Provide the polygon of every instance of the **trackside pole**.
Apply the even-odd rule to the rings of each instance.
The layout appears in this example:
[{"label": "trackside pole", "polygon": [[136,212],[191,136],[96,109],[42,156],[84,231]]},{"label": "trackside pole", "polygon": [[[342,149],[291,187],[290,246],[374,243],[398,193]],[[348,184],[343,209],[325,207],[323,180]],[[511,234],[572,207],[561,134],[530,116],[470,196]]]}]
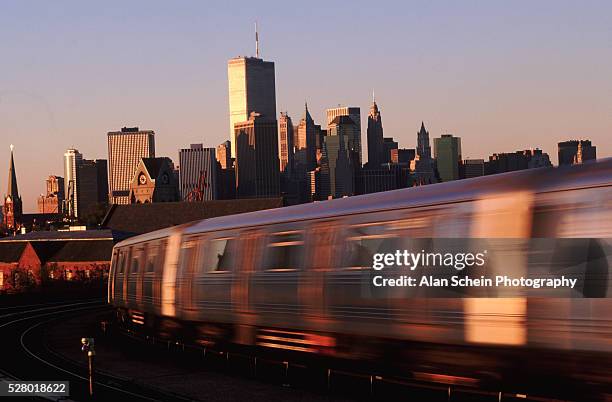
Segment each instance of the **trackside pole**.
[{"label": "trackside pole", "polygon": [[82,351],[87,352],[88,360],[88,368],[89,373],[88,377],[89,381],[89,393],[92,398],[93,396],[93,360],[95,355],[94,342],[94,338],[81,338],[82,347]]}]

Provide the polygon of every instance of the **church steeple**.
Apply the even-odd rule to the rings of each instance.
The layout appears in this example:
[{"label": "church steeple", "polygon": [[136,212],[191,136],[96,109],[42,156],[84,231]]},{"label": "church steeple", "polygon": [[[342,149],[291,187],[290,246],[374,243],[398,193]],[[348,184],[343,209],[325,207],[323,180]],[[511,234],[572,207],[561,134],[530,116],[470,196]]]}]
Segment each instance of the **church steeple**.
[{"label": "church steeple", "polygon": [[4,198],[3,213],[3,223],[6,228],[12,231],[17,229],[22,217],[22,202],[19,196],[16,175],[13,152],[14,147],[11,144],[11,153],[9,167],[8,188],[7,193]]},{"label": "church steeple", "polygon": [[11,151],[9,168],[8,187],[7,196],[13,197],[13,199],[18,198],[19,194],[18,193],[18,188],[15,169],[13,152],[14,146],[10,145]]}]

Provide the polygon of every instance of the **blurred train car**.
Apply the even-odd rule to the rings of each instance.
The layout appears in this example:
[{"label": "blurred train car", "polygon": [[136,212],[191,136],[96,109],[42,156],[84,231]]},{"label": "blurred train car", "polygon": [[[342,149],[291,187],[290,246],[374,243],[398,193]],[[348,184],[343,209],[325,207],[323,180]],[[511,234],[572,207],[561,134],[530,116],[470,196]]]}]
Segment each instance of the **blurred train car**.
[{"label": "blurred train car", "polygon": [[238,345],[362,361],[409,366],[415,372],[446,374],[473,378],[539,375],[605,385],[612,385],[612,293],[607,253],[597,268],[595,289],[576,289],[579,297],[473,297],[469,292],[451,297],[406,289],[388,290],[388,297],[368,297],[364,289],[364,270],[371,271],[372,255],[388,243],[399,249],[405,239],[463,238],[467,239],[509,239],[498,261],[490,262],[499,272],[519,276],[534,252],[520,243],[536,238],[555,239],[587,239],[587,249],[610,250],[612,227],[612,160],[569,167],[536,169],[224,217],[209,219],[133,237],[114,246],[108,298],[124,325],[159,336],[204,345]]}]

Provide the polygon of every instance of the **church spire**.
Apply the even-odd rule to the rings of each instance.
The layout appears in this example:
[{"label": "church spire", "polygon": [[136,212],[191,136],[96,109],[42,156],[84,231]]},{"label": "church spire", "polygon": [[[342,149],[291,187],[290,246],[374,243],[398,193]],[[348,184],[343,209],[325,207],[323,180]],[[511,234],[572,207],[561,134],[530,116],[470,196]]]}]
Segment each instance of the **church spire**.
[{"label": "church spire", "polygon": [[8,187],[7,196],[11,196],[14,199],[18,198],[18,188],[15,169],[13,153],[14,146],[11,144],[10,148],[11,152],[9,168]]}]

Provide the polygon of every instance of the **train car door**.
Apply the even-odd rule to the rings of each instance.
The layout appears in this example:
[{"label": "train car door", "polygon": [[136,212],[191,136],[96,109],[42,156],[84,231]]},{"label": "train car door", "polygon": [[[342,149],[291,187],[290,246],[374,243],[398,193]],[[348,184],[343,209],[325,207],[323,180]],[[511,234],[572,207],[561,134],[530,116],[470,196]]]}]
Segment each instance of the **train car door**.
[{"label": "train car door", "polygon": [[176,317],[176,293],[177,271],[182,235],[181,231],[178,230],[170,235],[167,246],[162,278],[161,291],[161,313],[163,316]]},{"label": "train car door", "polygon": [[126,299],[128,307],[133,308],[138,308],[138,286],[140,271],[142,256],[143,245],[136,245],[131,247],[131,258],[129,259],[128,270],[125,277],[126,281],[126,286],[127,292]]},{"label": "train car door", "polygon": [[198,262],[194,269],[192,296],[193,305],[200,315],[200,319],[221,322],[228,322],[231,318],[233,313],[232,300],[232,285],[235,277],[238,247],[237,246],[238,240],[234,232],[217,232],[208,234],[199,244]]},{"label": "train car door", "polygon": [[115,277],[113,290],[114,298],[115,302],[117,306],[125,305],[125,295],[124,291],[125,277],[125,273],[127,262],[129,258],[129,248],[125,248],[120,249],[118,253],[118,261],[114,276]]},{"label": "train car door", "polygon": [[[527,191],[516,191],[506,193],[488,195],[475,201],[471,237],[485,239],[507,239],[507,242],[494,242],[504,248],[489,253],[489,260],[487,264],[491,274],[509,275],[516,277],[526,274],[527,263],[525,250],[527,241],[531,233],[533,194]],[[525,323],[527,308],[527,300],[523,297],[513,298],[463,298],[464,322],[464,337],[467,342],[512,345],[524,345],[527,340],[527,331]]]},{"label": "train car door", "polygon": [[292,225],[275,225],[266,229],[266,236],[262,259],[252,274],[250,294],[252,304],[265,326],[277,326],[294,327],[301,324],[301,311],[298,296],[298,287],[300,272],[303,268],[304,257],[304,231],[302,226]]}]

